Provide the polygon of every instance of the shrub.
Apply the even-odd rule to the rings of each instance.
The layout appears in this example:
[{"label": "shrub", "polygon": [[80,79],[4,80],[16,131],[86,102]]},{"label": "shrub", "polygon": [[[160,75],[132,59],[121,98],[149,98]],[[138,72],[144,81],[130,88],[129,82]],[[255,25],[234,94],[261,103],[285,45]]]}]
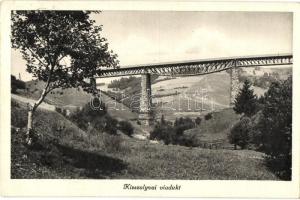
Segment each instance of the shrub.
[{"label": "shrub", "polygon": [[209,120],[212,119],[212,113],[209,113],[204,116],[205,120]]},{"label": "shrub", "polygon": [[116,135],[117,133],[117,128],[118,120],[115,119],[108,115],[106,117],[106,125],[104,129],[106,132],[112,135]]},{"label": "shrub", "polygon": [[100,126],[96,124],[107,114],[106,109],[104,104],[101,104],[101,107],[99,107],[92,109],[89,103],[82,108],[83,109],[78,108],[70,117],[70,118],[73,122],[77,124],[78,127],[84,130],[86,130],[88,129],[88,125],[89,123],[95,127],[99,127]]},{"label": "shrub", "polygon": [[190,133],[185,133],[178,139],[180,139],[179,144],[182,145],[189,147],[198,147],[202,144],[200,144],[198,138],[197,140],[197,136],[198,134],[194,132],[195,133],[191,132],[188,132]]},{"label": "shrub", "polygon": [[199,117],[198,116],[195,120],[195,123],[198,127],[201,123],[202,119]]},{"label": "shrub", "polygon": [[180,117],[182,118],[177,119],[177,117],[174,123],[174,127],[176,131],[177,136],[178,136],[182,135],[185,130],[191,129],[195,127],[195,124],[192,119],[188,117],[184,118]]},{"label": "shrub", "polygon": [[62,113],[62,108],[59,107],[55,107],[55,111],[59,113]]},{"label": "shrub", "polygon": [[66,109],[62,109],[62,113],[60,113],[64,116],[68,115],[67,114],[67,110]]},{"label": "shrub", "polygon": [[150,134],[150,139],[154,139],[161,140],[166,144],[175,144],[186,145],[188,142],[185,140],[183,135],[184,131],[195,127],[195,125],[194,121],[190,118],[186,117],[187,118],[176,118],[173,127],[171,122],[165,120],[163,114],[160,121],[161,122],[156,125],[154,129]]},{"label": "shrub", "polygon": [[243,150],[249,143],[249,134],[251,130],[251,122],[250,118],[246,117],[244,117],[238,122],[234,125],[230,132],[229,137],[228,135],[230,143],[234,144],[234,145],[235,150],[237,145],[241,147]]},{"label": "shrub", "polygon": [[129,136],[132,136],[134,129],[130,122],[126,121],[122,121],[120,122],[119,123],[119,129],[124,133]]},{"label": "shrub", "polygon": [[176,133],[174,129],[171,125],[167,123],[165,124],[159,124],[161,123],[157,124],[152,132],[150,132],[150,139],[153,140],[153,139],[162,140],[166,145],[174,143],[176,135]]}]

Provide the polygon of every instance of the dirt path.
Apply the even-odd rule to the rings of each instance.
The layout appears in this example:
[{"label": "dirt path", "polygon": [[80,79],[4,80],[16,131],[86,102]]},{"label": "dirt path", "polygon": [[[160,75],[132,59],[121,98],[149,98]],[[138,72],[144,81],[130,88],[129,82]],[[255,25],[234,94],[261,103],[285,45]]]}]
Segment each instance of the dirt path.
[{"label": "dirt path", "polygon": [[[28,103],[32,104],[36,102],[36,100],[20,96],[15,94],[11,94],[11,98],[24,103]],[[40,104],[38,108],[39,108],[50,111],[55,111],[55,106],[50,104],[48,104],[44,102]]]}]

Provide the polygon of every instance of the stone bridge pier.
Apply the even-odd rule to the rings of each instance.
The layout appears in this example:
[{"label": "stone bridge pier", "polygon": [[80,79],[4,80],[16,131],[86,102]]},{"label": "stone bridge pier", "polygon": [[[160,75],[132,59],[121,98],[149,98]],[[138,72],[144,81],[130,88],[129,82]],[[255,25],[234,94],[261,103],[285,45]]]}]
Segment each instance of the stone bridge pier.
[{"label": "stone bridge pier", "polygon": [[139,121],[140,121],[142,125],[151,125],[152,121],[153,123],[152,108],[151,89],[151,75],[148,73],[141,75],[141,89],[140,104]]},{"label": "stone bridge pier", "polygon": [[234,106],[236,96],[237,96],[239,89],[238,71],[237,67],[232,67],[230,71],[230,106]]}]

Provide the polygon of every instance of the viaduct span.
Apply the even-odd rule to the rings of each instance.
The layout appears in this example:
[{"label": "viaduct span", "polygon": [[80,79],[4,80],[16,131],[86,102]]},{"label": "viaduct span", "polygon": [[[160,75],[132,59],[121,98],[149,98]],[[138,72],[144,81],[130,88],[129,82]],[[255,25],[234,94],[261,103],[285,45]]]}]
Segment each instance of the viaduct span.
[{"label": "viaduct span", "polygon": [[139,119],[147,125],[151,122],[151,87],[150,78],[152,74],[164,76],[187,76],[204,75],[218,72],[226,70],[230,70],[231,80],[230,100],[231,104],[234,103],[235,97],[238,91],[238,75],[237,68],[246,67],[266,66],[285,65],[289,65],[293,64],[293,56],[290,54],[278,54],[276,55],[265,55],[257,56],[239,57],[235,57],[212,59],[194,60],[178,62],[148,64],[144,64],[136,66],[123,67],[117,69],[99,70],[94,78],[93,77],[95,83],[95,78],[101,78],[122,76],[135,75],[141,75],[141,86],[142,88],[140,100],[140,110]]}]

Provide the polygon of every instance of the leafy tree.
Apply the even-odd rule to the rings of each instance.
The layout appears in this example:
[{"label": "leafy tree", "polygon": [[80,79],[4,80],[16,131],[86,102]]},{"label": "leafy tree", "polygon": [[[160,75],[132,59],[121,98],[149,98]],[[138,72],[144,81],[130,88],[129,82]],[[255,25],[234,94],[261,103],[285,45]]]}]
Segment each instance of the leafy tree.
[{"label": "leafy tree", "polygon": [[11,18],[12,22],[12,35],[11,39],[13,48],[18,49],[26,62],[26,70],[39,80],[46,82],[45,86],[38,100],[34,104],[29,105],[27,130],[26,137],[26,142],[29,146],[32,142],[33,127],[32,124],[34,112],[43,101],[48,93],[57,88],[82,87],[85,91],[92,92],[91,88],[91,84],[86,83],[84,79],[93,77],[97,72],[103,68],[116,67],[118,63],[116,56],[113,52],[108,50],[108,44],[105,38],[101,37],[100,33],[103,26],[96,26],[95,21],[89,18],[90,12],[84,11],[14,11]]},{"label": "leafy tree", "polygon": [[291,150],[292,140],[292,77],[290,77],[285,81],[277,81],[272,83],[269,89],[264,96],[264,105],[262,111],[262,118],[260,121],[260,131],[263,135],[262,136],[263,149],[268,156],[268,159],[267,159],[269,167],[275,171],[278,176],[284,179],[291,180],[291,162],[292,154]]},{"label": "leafy tree", "polygon": [[251,130],[251,119],[248,117],[244,117],[234,125],[230,132],[229,136],[228,136],[230,143],[234,144],[234,149],[237,149],[237,145],[241,147],[243,149],[248,145],[250,138],[249,139],[249,134]]},{"label": "leafy tree", "polygon": [[241,88],[235,100],[234,111],[238,114],[244,114],[247,116],[251,116],[256,112],[256,108],[257,98],[255,94],[254,93],[253,89],[250,89],[251,85],[251,84],[247,79],[244,83],[242,90]]}]

